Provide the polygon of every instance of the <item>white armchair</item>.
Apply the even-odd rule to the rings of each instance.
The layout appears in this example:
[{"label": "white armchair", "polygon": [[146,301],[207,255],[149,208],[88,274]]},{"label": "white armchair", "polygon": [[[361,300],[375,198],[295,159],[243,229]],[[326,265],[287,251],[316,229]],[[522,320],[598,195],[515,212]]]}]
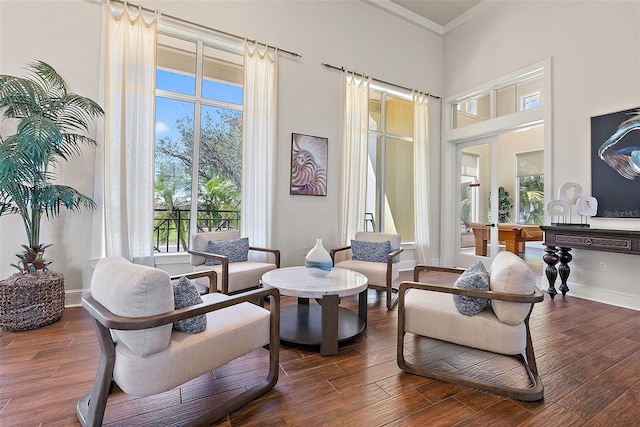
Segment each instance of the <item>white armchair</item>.
[{"label": "white armchair", "polygon": [[[398,291],[392,287],[393,281],[399,277],[398,256],[403,250],[401,246],[401,238],[400,234],[367,232],[357,232],[353,242],[363,247],[362,252],[367,254],[363,257],[358,258],[355,247],[349,246],[330,250],[330,253],[334,266],[359,272],[367,277],[369,288],[386,291],[386,306],[390,311],[397,303],[397,296],[393,294]],[[344,250],[350,259],[336,262],[336,255]],[[389,241],[388,247],[384,250],[381,245]],[[372,253],[371,257],[365,256]]]},{"label": "white armchair", "polygon": [[[474,287],[456,287],[418,282],[420,272],[435,271],[462,274],[465,270],[430,266],[416,266],[414,270],[414,282],[401,282],[399,290],[397,361],[399,367],[406,372],[460,385],[483,390],[525,401],[535,401],[543,398],[544,388],[538,373],[529,325],[529,318],[534,304],[543,301],[544,295],[536,286],[532,272],[521,258],[505,250],[497,255],[488,274],[488,290],[478,290]],[[411,355],[405,351],[406,334],[427,337],[489,352],[516,357],[521,363],[529,378],[529,386],[521,388],[503,384],[465,374],[410,360]],[[475,314],[462,314],[469,306],[456,305],[454,295],[465,297],[478,298],[486,304],[486,298],[491,302],[484,308],[478,307]]]},{"label": "white armchair", "polygon": [[[214,270],[217,274],[217,285],[215,290],[224,294],[233,294],[251,289],[259,288],[261,276],[271,270],[280,267],[280,250],[250,246],[247,239],[241,239],[239,230],[229,230],[227,231],[218,231],[197,233],[192,236],[192,248],[188,251],[191,256],[190,261],[195,271]],[[228,243],[225,250],[233,252],[236,246],[244,245],[243,261],[235,261],[229,252],[220,253],[207,252],[211,242],[215,242],[218,248]],[[247,260],[247,252],[262,252],[270,259],[264,262]],[[196,280],[199,285],[208,286],[206,282]]]},{"label": "white armchair", "polygon": [[[269,370],[265,379],[229,400],[188,421],[189,424],[208,425],[270,390],[278,381],[280,305],[279,294],[275,289],[256,290],[234,296],[212,293],[202,296],[202,303],[174,310],[174,290],[168,273],[154,268],[133,264],[121,257],[110,257],[99,260],[92,278],[91,294],[83,297],[83,305],[92,316],[101,351],[101,356],[93,389],[77,404],[77,416],[82,426],[102,426],[108,396],[116,384],[125,394],[144,396],[167,391],[239,357],[262,347],[269,345]],[[175,322],[204,315],[206,320],[199,333],[177,331]],[[270,298],[269,310],[251,303],[257,298]]]}]

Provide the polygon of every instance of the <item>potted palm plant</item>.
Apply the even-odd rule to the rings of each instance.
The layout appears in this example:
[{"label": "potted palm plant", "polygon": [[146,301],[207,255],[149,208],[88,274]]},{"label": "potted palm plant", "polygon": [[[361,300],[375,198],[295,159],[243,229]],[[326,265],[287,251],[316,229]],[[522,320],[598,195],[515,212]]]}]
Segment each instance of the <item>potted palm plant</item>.
[{"label": "potted palm plant", "polygon": [[82,146],[96,146],[96,141],[88,136],[89,126],[92,120],[104,114],[102,109],[95,101],[67,91],[66,81],[49,65],[39,60],[28,65],[26,78],[4,75],[0,75],[0,119],[12,130],[10,135],[0,136],[0,215],[16,214],[20,216],[25,228],[27,243],[14,265],[19,272],[0,282],[0,327],[10,330],[21,330],[32,329],[57,321],[64,311],[64,281],[63,276],[48,269],[49,262],[44,258],[45,246],[40,241],[40,225],[43,217],[52,218],[57,216],[63,207],[77,212],[84,208],[94,209],[95,205],[91,198],[70,187],[56,183],[55,166],[80,154]]}]

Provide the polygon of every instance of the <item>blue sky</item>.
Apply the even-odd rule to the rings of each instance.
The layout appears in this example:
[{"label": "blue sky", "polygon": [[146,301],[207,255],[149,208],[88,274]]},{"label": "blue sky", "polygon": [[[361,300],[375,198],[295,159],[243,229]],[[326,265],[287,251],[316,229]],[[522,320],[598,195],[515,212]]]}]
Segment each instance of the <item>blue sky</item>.
[{"label": "blue sky", "polygon": [[[193,117],[193,105],[191,102],[181,101],[158,97],[156,101],[156,140],[165,137],[177,138],[178,134],[174,128],[176,119],[188,115]],[[158,89],[170,91],[186,95],[195,96],[195,77],[161,70],[157,70],[156,83]],[[203,81],[203,98],[212,99],[231,103],[241,105],[243,93],[241,87],[206,79]]]}]

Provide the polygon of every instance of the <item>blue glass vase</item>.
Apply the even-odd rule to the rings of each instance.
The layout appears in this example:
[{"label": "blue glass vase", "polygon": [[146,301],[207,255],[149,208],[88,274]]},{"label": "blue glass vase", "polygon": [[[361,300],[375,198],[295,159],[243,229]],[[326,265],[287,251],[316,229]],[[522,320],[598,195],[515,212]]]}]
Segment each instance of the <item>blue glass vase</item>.
[{"label": "blue glass vase", "polygon": [[323,246],[322,243],[322,239],[316,239],[316,245],[309,251],[305,258],[305,266],[309,274],[314,277],[324,277],[329,274],[332,268],[332,260],[329,254]]}]

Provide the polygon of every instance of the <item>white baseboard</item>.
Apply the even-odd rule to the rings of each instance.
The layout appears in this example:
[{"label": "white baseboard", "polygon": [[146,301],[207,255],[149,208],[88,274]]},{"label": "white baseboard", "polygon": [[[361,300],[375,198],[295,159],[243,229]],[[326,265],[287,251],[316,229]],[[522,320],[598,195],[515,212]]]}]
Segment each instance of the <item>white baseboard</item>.
[{"label": "white baseboard", "polygon": [[71,291],[65,291],[65,307],[78,307],[82,305],[81,301],[82,297],[83,294],[87,292],[88,291],[80,290],[73,290]]},{"label": "white baseboard", "polygon": [[[569,291],[567,295],[588,300],[640,311],[640,296],[632,294],[626,293],[608,291],[604,289],[597,289],[583,285],[568,283]],[[555,298],[562,297],[562,295],[559,290]],[[556,290],[560,286],[556,283]]]}]

